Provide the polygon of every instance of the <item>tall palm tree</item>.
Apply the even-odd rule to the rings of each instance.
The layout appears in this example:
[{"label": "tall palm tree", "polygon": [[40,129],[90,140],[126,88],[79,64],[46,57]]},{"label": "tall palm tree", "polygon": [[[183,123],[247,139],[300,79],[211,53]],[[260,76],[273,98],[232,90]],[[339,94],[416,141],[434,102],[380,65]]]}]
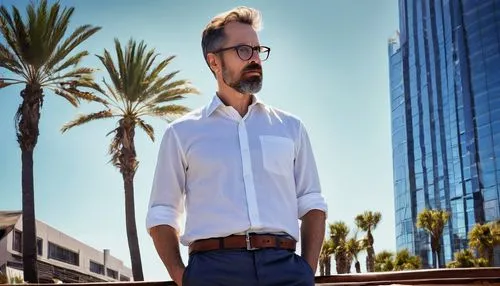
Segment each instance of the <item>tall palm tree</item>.
[{"label": "tall palm tree", "polygon": [[468,235],[470,248],[474,249],[478,252],[480,256],[488,261],[489,266],[493,266],[494,252],[495,247],[500,245],[500,227],[498,227],[498,223],[488,223],[486,224],[476,224],[471,230]]},{"label": "tall palm tree", "polygon": [[434,259],[433,258],[435,268],[439,268],[440,266],[441,239],[445,226],[448,221],[450,215],[448,211],[442,210],[437,210],[425,209],[417,215],[417,227],[422,228],[429,233],[431,240],[431,247]]},{"label": "tall palm tree", "polygon": [[353,260],[355,261],[355,265],[356,273],[361,273],[360,262],[359,264],[358,256],[360,252],[366,249],[366,244],[364,239],[357,239],[357,235],[355,233],[355,235],[347,240],[346,245],[347,254],[349,267],[348,268],[348,273],[350,273],[350,265],[352,264]]},{"label": "tall palm tree", "polygon": [[77,47],[101,28],[88,25],[78,27],[70,34],[66,33],[75,8],[65,8],[61,10],[61,6],[57,2],[49,7],[46,0],[41,0],[37,7],[33,2],[26,7],[27,14],[24,18],[16,7],[12,7],[11,13],[4,5],[0,6],[0,34],[4,40],[5,44],[0,44],[0,67],[8,71],[9,77],[0,77],[0,88],[12,85],[20,84],[24,85],[20,95],[22,100],[15,117],[17,140],[21,150],[22,170],[23,252],[24,281],[38,283],[36,267],[36,239],[34,189],[33,155],[39,134],[39,124],[44,97],[44,89],[53,91],[74,106],[78,105],[80,99],[94,99],[92,94],[81,91],[80,87],[87,87],[92,84],[92,68],[76,67],[84,57],[88,55],[88,51],[83,51],[70,55]]},{"label": "tall palm tree", "polygon": [[374,231],[381,220],[381,213],[379,212],[366,211],[362,214],[360,214],[355,217],[355,222],[358,228],[366,232],[366,238],[367,248],[366,246],[367,253],[366,262],[367,272],[374,272],[374,261],[375,255],[374,244],[374,240],[372,232]]},{"label": "tall palm tree", "polygon": [[347,251],[346,247],[347,237],[349,233],[349,229],[347,225],[342,221],[338,221],[333,223],[329,225],[330,229],[330,238],[332,242],[334,249],[334,254],[336,262],[336,268],[337,274],[347,273],[349,265],[347,259]]},{"label": "tall palm tree", "polygon": [[331,256],[334,252],[334,250],[333,243],[331,239],[325,239],[323,242],[322,248],[320,253],[319,260],[320,275],[323,276],[330,276],[331,274]]},{"label": "tall palm tree", "polygon": [[175,57],[171,56],[158,63],[154,63],[158,55],[153,49],[147,51],[147,45],[142,41],[138,44],[131,38],[124,51],[119,41],[115,38],[116,64],[106,49],[103,55],[98,57],[106,69],[111,80],[112,86],[104,80],[105,90],[96,84],[92,87],[99,93],[99,101],[103,106],[104,110],[81,116],[63,126],[62,132],[97,119],[118,119],[117,127],[108,134],[115,134],[109,148],[110,160],[121,172],[124,184],[125,200],[126,227],[134,280],[139,281],[144,280],[136,227],[134,200],[134,186],[133,181],[138,165],[134,138],[136,126],[140,128],[154,141],[154,128],[143,120],[145,116],[158,117],[169,120],[188,111],[188,107],[172,103],[183,98],[188,94],[195,94],[199,92],[186,80],[172,80],[179,71],[162,74]]}]

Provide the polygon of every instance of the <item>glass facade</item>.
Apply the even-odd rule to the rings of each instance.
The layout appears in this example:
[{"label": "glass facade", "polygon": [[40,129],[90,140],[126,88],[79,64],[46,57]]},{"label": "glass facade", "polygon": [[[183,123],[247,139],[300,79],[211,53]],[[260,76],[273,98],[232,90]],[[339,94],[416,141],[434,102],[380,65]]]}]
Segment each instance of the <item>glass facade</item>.
[{"label": "glass facade", "polygon": [[475,223],[500,220],[500,0],[399,0],[400,32],[389,40],[389,57],[394,186],[397,249],[407,249],[421,256],[424,266],[430,267],[434,264],[428,234],[415,226],[417,214],[425,208],[446,209],[452,213],[441,240],[442,248],[439,261],[443,265],[453,259],[453,253],[467,247],[467,234]]}]

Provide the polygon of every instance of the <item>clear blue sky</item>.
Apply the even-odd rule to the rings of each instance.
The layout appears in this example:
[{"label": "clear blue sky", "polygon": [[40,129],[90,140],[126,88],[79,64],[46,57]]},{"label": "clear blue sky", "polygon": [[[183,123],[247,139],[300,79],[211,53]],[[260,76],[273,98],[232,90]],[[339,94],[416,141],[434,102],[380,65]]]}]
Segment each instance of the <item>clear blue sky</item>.
[{"label": "clear blue sky", "polygon": [[[200,33],[211,16],[240,4],[254,7],[262,11],[264,27],[260,34],[261,43],[272,47],[270,59],[264,63],[264,85],[259,97],[268,103],[300,116],[308,128],[317,160],[323,191],[330,209],[329,222],[344,220],[355,230],[354,217],[365,210],[381,211],[382,221],[374,233],[376,250],[395,250],[387,39],[398,29],[398,0],[319,0],[303,1],[276,0],[236,1],[170,1],[162,0],[137,1],[127,0],[85,1],[67,0],[60,3],[76,7],[70,31],[78,25],[89,24],[103,26],[102,30],[82,45],[91,53],[84,64],[102,68],[94,55],[113,48],[113,39],[117,36],[123,43],[131,37],[144,41],[163,56],[177,55],[170,70],[181,69],[178,78],[190,79],[203,94],[183,102],[193,109],[207,103],[215,91],[216,85],[212,75],[204,63],[200,47]],[[124,196],[121,175],[108,161],[107,150],[111,138],[104,135],[114,127],[114,122],[94,122],[61,135],[60,127],[79,113],[96,110],[97,106],[85,105],[77,109],[47,91],[41,119],[39,139],[34,158],[36,213],[38,219],[98,249],[110,248],[112,253],[130,266],[124,219]],[[13,117],[20,102],[20,85],[0,90],[0,210],[21,210],[21,176],[20,151],[16,141]],[[139,130],[136,144],[140,165],[135,181],[136,214],[145,278],[149,280],[166,280],[170,279],[155,251],[144,225],[159,141],[152,142]],[[159,139],[165,129],[165,122],[150,118]],[[24,10],[27,0],[0,0],[0,4],[16,5]],[[181,247],[182,255],[186,259],[186,249]]]}]

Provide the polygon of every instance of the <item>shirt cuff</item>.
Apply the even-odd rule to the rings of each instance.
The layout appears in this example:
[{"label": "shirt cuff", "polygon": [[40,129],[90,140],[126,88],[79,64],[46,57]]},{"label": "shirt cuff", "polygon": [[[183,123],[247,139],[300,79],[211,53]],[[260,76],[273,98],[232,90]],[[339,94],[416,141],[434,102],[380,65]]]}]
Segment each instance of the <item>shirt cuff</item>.
[{"label": "shirt cuff", "polygon": [[302,218],[305,214],[311,210],[315,209],[323,211],[327,216],[328,208],[326,202],[321,193],[316,192],[314,193],[309,193],[302,196],[298,198],[298,219]]},{"label": "shirt cuff", "polygon": [[178,233],[180,230],[180,214],[175,210],[171,207],[162,205],[158,205],[150,208],[147,214],[146,221],[146,226],[148,233],[152,227],[160,225],[168,225],[174,228]]}]

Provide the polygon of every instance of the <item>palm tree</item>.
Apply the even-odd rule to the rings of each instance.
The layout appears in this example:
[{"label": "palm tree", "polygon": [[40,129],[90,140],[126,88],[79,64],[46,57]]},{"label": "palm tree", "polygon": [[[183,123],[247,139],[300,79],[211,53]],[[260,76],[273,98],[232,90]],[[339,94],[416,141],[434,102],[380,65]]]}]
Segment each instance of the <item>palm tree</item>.
[{"label": "palm tree", "polygon": [[394,269],[395,271],[420,269],[421,267],[421,260],[419,256],[411,255],[409,251],[407,249],[403,249],[397,253],[394,259]]},{"label": "palm tree", "polygon": [[360,262],[359,264],[358,256],[360,252],[366,249],[366,244],[364,239],[359,240],[357,239],[357,235],[352,236],[354,237],[349,238],[347,242],[346,243],[346,247],[349,267],[348,268],[348,273],[350,273],[350,266],[352,263],[353,258],[355,262],[355,264],[356,273],[361,273]]},{"label": "palm tree", "polygon": [[171,81],[179,71],[170,72],[165,75],[160,75],[175,57],[171,56],[154,65],[154,61],[158,56],[153,49],[148,51],[146,45],[142,41],[138,44],[132,38],[123,51],[119,41],[115,38],[115,47],[117,59],[116,65],[107,49],[103,55],[98,57],[106,69],[112,82],[112,86],[104,80],[105,90],[96,84],[92,87],[100,94],[99,101],[105,109],[97,112],[81,116],[63,126],[62,132],[97,119],[118,118],[117,127],[108,134],[115,134],[109,148],[111,161],[121,172],[124,184],[125,200],[126,227],[134,280],[143,281],[143,274],[135,220],[134,193],[133,181],[138,165],[134,140],[136,127],[140,128],[154,141],[154,128],[144,121],[142,117],[149,116],[158,117],[170,120],[187,112],[188,108],[172,103],[178,100],[182,99],[188,94],[197,94],[198,92],[195,88],[191,87],[189,82],[185,80]]},{"label": "palm tree", "polygon": [[468,235],[469,241],[469,247],[478,251],[480,256],[488,261],[489,266],[493,266],[494,252],[494,248],[500,244],[500,228],[497,223],[489,223],[485,224],[476,224],[471,230]]},{"label": "palm tree", "polygon": [[417,227],[422,228],[429,233],[431,240],[431,247],[434,259],[435,268],[440,268],[440,262],[441,242],[440,244],[441,239],[445,226],[448,221],[450,215],[447,211],[443,210],[437,210],[425,209],[417,215]]},{"label": "palm tree", "polygon": [[373,246],[374,244],[374,239],[372,233],[376,228],[381,219],[381,213],[379,212],[365,211],[364,213],[356,216],[355,221],[358,228],[366,232],[366,236],[367,248],[366,246],[367,253],[366,262],[367,272],[374,272],[374,263],[375,251]]},{"label": "palm tree", "polygon": [[376,254],[374,262],[375,262],[374,269],[375,272],[380,272],[393,271],[394,269],[394,265],[393,258],[394,254],[392,252],[384,250]]},{"label": "palm tree", "polygon": [[349,233],[349,229],[347,225],[342,221],[338,221],[333,223],[329,225],[330,229],[330,238],[332,242],[334,249],[334,254],[336,262],[336,268],[337,274],[347,273],[349,265],[347,259],[347,252],[346,245],[347,237]]},{"label": "palm tree", "polygon": [[487,260],[483,258],[478,258],[480,259],[475,258],[471,250],[470,249],[466,249],[455,253],[454,256],[455,259],[449,263],[448,263],[447,267],[450,268],[462,268],[483,267],[487,267],[489,263]]},{"label": "palm tree", "polygon": [[21,151],[22,169],[22,191],[23,233],[22,237],[24,278],[27,282],[38,283],[36,268],[36,238],[34,192],[33,155],[39,134],[39,124],[44,97],[44,88],[51,90],[56,94],[67,100],[72,105],[77,106],[80,99],[94,99],[92,94],[81,91],[80,87],[88,87],[92,82],[92,68],[76,67],[89,52],[82,51],[70,56],[77,47],[101,28],[88,25],[77,27],[70,35],[66,33],[75,8],[66,8],[62,9],[58,3],[48,6],[46,0],[41,0],[37,7],[33,2],[26,7],[27,16],[23,18],[17,8],[13,6],[11,13],[4,5],[0,6],[0,34],[5,41],[5,45],[0,43],[0,68],[6,69],[12,77],[0,77],[0,88],[21,83],[24,87],[20,94],[22,101],[16,113],[15,119],[17,138]]},{"label": "palm tree", "polygon": [[322,276],[330,276],[331,274],[331,256],[334,252],[333,243],[331,239],[324,239],[323,243],[319,258],[320,274]]}]

